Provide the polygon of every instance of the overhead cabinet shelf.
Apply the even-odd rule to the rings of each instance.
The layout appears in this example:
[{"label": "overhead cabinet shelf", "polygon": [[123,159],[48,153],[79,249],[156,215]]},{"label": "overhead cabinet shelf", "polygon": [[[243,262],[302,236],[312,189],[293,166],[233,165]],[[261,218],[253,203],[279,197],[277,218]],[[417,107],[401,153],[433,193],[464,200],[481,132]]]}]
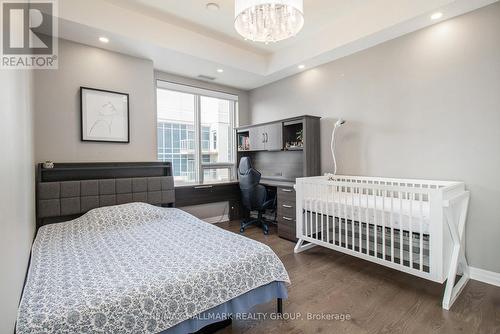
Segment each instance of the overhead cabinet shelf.
[{"label": "overhead cabinet shelf", "polygon": [[310,116],[303,116],[295,118],[238,128],[237,129],[238,151],[242,152],[263,151],[271,151],[290,150],[292,151],[303,150],[305,140],[304,135],[304,129],[307,123],[318,118]]},{"label": "overhead cabinet shelf", "polygon": [[293,181],[295,177],[315,175],[319,174],[319,118],[305,115],[297,117],[266,123],[240,127],[236,129],[236,133],[238,146],[238,161],[243,156],[252,156],[252,160],[261,168],[267,177],[277,177],[286,178],[287,174]]},{"label": "overhead cabinet shelf", "polygon": [[283,149],[283,134],[282,123],[274,123],[255,127],[249,129],[249,138],[250,150],[255,151],[278,151]]}]

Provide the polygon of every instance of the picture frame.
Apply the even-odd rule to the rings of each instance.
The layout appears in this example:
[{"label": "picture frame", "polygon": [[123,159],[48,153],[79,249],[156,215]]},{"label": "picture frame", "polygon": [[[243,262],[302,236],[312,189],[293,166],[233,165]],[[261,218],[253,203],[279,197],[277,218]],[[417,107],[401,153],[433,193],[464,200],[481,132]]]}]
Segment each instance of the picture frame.
[{"label": "picture frame", "polygon": [[125,93],[107,90],[85,87],[81,86],[80,91],[81,135],[81,141],[88,142],[130,143],[130,130],[129,107],[129,94]]}]

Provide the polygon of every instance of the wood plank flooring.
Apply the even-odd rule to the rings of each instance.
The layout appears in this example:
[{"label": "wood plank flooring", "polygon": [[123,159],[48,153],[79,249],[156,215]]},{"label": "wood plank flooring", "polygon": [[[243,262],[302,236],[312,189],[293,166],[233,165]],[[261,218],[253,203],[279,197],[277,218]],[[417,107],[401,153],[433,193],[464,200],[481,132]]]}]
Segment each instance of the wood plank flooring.
[{"label": "wood plank flooring", "polygon": [[[292,334],[307,333],[500,333],[500,288],[483,283],[471,280],[450,311],[442,310],[441,305],[444,286],[331,250],[320,247],[316,247],[299,254],[293,254],[294,243],[278,238],[275,229],[271,229],[271,234],[265,237],[258,227],[247,228],[244,235],[269,245],[282,260],[290,276],[292,283],[289,289],[289,298],[284,303],[284,312],[290,314],[302,313],[300,318],[281,320],[258,319],[248,320],[234,320],[231,325],[219,333],[288,333]],[[339,314],[350,315],[351,320],[307,320],[307,313],[331,315]],[[276,302],[257,306],[251,312],[275,312]],[[239,221],[217,224],[224,229],[239,233]]]}]

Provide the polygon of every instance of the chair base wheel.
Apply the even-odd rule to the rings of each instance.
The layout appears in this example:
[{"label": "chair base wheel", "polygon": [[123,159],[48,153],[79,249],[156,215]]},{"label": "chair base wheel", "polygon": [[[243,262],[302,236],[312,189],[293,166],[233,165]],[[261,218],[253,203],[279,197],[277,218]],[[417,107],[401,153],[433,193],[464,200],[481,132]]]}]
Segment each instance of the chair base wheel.
[{"label": "chair base wheel", "polygon": [[254,219],[245,219],[240,222],[240,233],[244,233],[246,228],[252,225],[257,225],[262,228],[263,234],[265,235],[269,235],[269,225],[267,224],[271,224],[274,222],[265,219],[259,213],[259,217],[258,217]]}]

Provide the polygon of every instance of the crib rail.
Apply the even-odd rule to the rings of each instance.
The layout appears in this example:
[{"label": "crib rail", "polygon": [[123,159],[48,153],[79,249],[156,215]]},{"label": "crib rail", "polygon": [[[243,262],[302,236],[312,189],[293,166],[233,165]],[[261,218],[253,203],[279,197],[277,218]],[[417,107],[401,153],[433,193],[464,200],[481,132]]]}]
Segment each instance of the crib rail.
[{"label": "crib rail", "polygon": [[449,182],[371,178],[366,177],[338,176],[329,180],[325,177],[302,178],[297,180],[297,238],[334,249],[422,277],[436,280],[433,272],[431,247],[433,242],[431,216],[431,202],[440,200],[443,188],[452,188],[459,183]]}]

